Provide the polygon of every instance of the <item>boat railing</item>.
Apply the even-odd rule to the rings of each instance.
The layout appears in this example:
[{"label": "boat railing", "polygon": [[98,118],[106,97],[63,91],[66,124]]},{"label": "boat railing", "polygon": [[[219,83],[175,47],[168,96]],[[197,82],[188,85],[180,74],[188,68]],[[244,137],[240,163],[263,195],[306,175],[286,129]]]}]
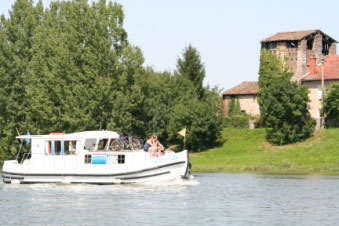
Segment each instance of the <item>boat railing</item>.
[{"label": "boat railing", "polygon": [[26,159],[30,159],[31,157],[31,152],[27,152],[26,154],[25,152],[20,162],[21,165]]}]

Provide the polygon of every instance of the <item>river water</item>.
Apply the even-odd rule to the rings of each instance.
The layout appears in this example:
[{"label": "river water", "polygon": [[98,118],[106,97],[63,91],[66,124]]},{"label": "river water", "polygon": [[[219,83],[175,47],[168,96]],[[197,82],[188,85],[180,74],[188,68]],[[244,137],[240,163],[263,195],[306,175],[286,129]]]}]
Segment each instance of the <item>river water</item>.
[{"label": "river water", "polygon": [[279,175],[241,174],[217,173],[194,173],[194,180],[173,182],[166,184],[129,185],[111,185],[107,186],[93,185],[73,185],[43,184],[25,185],[0,183],[0,225],[7,225],[339,225],[339,177],[329,176],[301,176]]}]

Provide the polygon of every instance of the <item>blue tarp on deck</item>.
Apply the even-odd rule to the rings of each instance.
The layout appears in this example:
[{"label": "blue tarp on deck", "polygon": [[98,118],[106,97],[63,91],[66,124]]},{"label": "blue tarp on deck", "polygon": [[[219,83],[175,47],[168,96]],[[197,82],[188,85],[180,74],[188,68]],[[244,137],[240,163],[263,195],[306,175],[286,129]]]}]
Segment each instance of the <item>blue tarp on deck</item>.
[{"label": "blue tarp on deck", "polygon": [[107,160],[107,156],[105,155],[92,155],[92,164],[106,164]]}]

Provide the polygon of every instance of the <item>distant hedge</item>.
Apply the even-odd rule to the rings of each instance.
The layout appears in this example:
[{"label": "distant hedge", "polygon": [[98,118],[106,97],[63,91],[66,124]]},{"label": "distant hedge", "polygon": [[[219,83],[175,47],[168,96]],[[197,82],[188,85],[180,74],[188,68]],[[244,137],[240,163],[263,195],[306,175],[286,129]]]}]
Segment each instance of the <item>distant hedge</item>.
[{"label": "distant hedge", "polygon": [[225,116],[223,119],[223,127],[226,128],[249,128],[249,119],[250,117],[246,115],[239,115],[237,116]]}]

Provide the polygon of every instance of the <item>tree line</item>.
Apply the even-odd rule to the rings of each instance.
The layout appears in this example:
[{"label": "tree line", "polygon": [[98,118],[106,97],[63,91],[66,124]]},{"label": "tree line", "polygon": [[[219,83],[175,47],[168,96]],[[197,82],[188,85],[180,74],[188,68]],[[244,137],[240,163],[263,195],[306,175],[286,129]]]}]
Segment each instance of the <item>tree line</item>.
[{"label": "tree line", "polygon": [[212,147],[220,135],[222,101],[217,88],[202,87],[205,71],[199,51],[190,45],[186,47],[177,61],[177,69],[173,72],[158,72],[149,67],[144,66],[144,57],[141,49],[129,43],[127,31],[123,28],[124,16],[122,5],[102,0],[89,4],[86,0],[58,1],[52,2],[48,7],[44,7],[41,0],[35,4],[30,0],[16,0],[7,18],[2,14],[0,25],[0,161],[16,155],[18,142],[15,138],[17,131],[25,134],[27,129],[32,134],[47,134],[51,132],[70,132],[105,129],[127,134],[132,131],[142,137],[152,134],[157,134],[165,145],[182,144],[182,138],[175,133],[187,126],[187,146],[189,150],[198,151]]}]

